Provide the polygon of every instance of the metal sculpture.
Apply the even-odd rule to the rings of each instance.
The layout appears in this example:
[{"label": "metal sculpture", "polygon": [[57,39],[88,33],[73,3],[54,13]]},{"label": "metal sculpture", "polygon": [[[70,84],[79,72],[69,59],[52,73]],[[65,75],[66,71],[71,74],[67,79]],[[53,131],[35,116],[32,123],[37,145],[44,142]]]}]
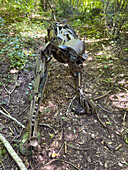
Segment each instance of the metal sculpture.
[{"label": "metal sculpture", "polygon": [[[29,119],[29,140],[33,142],[33,139],[37,138],[37,127],[39,107],[40,105],[41,99],[43,95],[47,80],[48,74],[48,65],[53,56],[58,62],[65,63],[69,64],[70,71],[74,79],[74,83],[76,92],[76,96],[74,100],[72,101],[71,108],[74,112],[78,114],[93,113],[95,112],[95,108],[93,104],[90,100],[83,92],[81,85],[81,81],[82,77],[81,73],[83,65],[83,63],[86,59],[87,58],[87,54],[85,52],[85,43],[79,39],[79,38],[76,34],[73,28],[68,25],[64,23],[56,22],[55,22],[48,28],[47,32],[47,36],[45,38],[46,43],[39,54],[36,64],[35,71],[35,80],[33,100],[31,102],[30,112]],[[30,143],[35,146],[35,143]]]}]

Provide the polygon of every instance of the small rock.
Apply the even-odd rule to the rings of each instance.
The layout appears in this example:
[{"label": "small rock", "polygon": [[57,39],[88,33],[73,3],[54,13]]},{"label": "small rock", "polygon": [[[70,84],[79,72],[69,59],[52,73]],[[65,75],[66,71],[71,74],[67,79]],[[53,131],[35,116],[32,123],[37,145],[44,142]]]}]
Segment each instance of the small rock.
[{"label": "small rock", "polygon": [[68,130],[71,130],[71,127],[68,127]]},{"label": "small rock", "polygon": [[118,165],[121,167],[123,167],[123,164],[119,162],[118,161]]},{"label": "small rock", "polygon": [[91,134],[91,138],[94,139],[95,139],[95,134]]},{"label": "small rock", "polygon": [[104,164],[105,168],[109,167],[107,165],[107,163]]},{"label": "small rock", "polygon": [[102,167],[103,165],[103,164],[100,160],[99,163]]},{"label": "small rock", "polygon": [[94,123],[97,123],[97,120],[94,120]]},{"label": "small rock", "polygon": [[90,164],[91,162],[91,158],[89,156],[87,159]]},{"label": "small rock", "polygon": [[103,115],[103,118],[107,118],[108,116],[107,115]]},{"label": "small rock", "polygon": [[84,129],[82,132],[83,134],[87,134],[87,133]]}]

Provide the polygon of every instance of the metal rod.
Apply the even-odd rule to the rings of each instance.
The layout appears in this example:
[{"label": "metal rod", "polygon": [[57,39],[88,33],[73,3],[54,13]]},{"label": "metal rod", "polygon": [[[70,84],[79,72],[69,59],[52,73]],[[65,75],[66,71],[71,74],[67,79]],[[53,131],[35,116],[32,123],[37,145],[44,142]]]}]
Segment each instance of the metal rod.
[{"label": "metal rod", "polygon": [[81,76],[79,71],[78,76],[78,85],[80,88],[81,84]]}]

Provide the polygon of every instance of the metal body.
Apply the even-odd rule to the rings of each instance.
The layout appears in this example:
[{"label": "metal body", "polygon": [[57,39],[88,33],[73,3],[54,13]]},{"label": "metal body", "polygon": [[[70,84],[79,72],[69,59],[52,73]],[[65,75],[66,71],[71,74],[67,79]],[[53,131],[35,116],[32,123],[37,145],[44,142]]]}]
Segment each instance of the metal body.
[{"label": "metal body", "polygon": [[49,62],[52,58],[53,57],[59,62],[68,64],[72,75],[73,75],[76,93],[76,97],[74,102],[72,106],[74,111],[81,114],[88,113],[92,110],[93,110],[93,106],[92,104],[84,94],[82,90],[81,83],[82,76],[81,75],[82,65],[85,60],[86,60],[87,56],[85,52],[85,46],[84,42],[80,40],[73,29],[69,25],[54,22],[47,31],[47,35],[45,39],[46,43],[42,50],[41,51],[38,57],[35,69],[35,77],[34,94],[33,99],[31,103],[31,105],[29,117],[30,126],[29,127],[29,140],[35,139],[37,136],[37,129],[38,115],[41,98],[42,98],[47,80],[48,70],[48,64]]}]

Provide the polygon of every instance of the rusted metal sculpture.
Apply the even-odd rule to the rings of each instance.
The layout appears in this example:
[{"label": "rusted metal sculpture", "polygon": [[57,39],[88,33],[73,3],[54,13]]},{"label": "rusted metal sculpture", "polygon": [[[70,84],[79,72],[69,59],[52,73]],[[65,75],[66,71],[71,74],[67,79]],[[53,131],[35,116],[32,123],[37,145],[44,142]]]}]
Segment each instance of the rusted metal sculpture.
[{"label": "rusted metal sculpture", "polygon": [[[48,75],[48,65],[53,56],[57,61],[58,61],[62,63],[67,63],[69,66],[72,75],[74,79],[75,88],[76,92],[76,96],[71,105],[73,111],[78,114],[93,113],[95,112],[95,107],[85,94],[83,93],[81,85],[81,78],[82,80],[81,72],[83,64],[87,57],[87,55],[85,52],[85,46],[84,42],[79,39],[74,30],[74,29],[64,23],[54,22],[47,31],[47,35],[45,39],[46,43],[44,47],[42,49],[38,57],[35,69],[35,79],[34,92],[33,99],[31,103],[29,119],[30,119],[29,129],[29,140],[32,141],[37,137],[37,129],[38,115],[41,98],[42,98],[46,84]],[[35,145],[35,142],[30,144]]]}]

